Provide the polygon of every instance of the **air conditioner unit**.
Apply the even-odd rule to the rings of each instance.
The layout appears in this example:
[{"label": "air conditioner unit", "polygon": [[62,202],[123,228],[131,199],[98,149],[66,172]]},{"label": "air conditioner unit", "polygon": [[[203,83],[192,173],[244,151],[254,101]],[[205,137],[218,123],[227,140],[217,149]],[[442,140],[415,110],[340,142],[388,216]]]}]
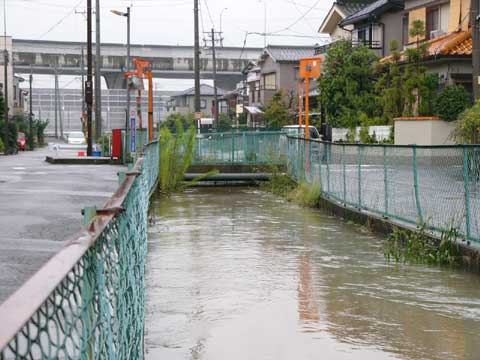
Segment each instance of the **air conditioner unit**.
[{"label": "air conditioner unit", "polygon": [[433,39],[438,37],[444,34],[442,30],[438,29],[440,30],[435,30],[430,32],[430,39]]}]

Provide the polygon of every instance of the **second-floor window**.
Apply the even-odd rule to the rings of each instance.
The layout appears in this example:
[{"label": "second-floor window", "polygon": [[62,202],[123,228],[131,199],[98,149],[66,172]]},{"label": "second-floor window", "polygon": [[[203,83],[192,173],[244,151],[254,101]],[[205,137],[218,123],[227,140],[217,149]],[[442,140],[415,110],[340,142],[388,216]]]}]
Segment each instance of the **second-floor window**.
[{"label": "second-floor window", "polygon": [[409,16],[407,13],[402,19],[402,43],[403,45],[407,45],[409,42]]},{"label": "second-floor window", "polygon": [[430,39],[438,36],[439,26],[439,17],[440,13],[438,7],[434,8],[427,9],[426,20],[426,35],[427,39]]},{"label": "second-floor window", "polygon": [[263,75],[264,84],[264,89],[267,90],[276,90],[276,73],[269,73],[271,74],[267,74]]}]

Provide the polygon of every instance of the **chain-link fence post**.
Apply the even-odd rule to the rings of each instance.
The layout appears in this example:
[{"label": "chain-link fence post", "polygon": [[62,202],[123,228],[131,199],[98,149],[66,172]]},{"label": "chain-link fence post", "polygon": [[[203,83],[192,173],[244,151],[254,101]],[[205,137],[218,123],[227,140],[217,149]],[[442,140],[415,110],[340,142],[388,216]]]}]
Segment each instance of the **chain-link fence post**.
[{"label": "chain-link fence post", "polygon": [[325,153],[326,158],[327,172],[327,192],[330,196],[331,189],[330,184],[330,158],[329,153],[330,155],[330,151],[329,147],[332,145],[330,143],[326,143],[328,144],[325,144],[326,154]]},{"label": "chain-link fence post", "polygon": [[342,147],[342,164],[343,182],[343,201],[345,205],[346,203],[346,194],[347,190],[346,183],[346,166],[345,161],[346,153],[345,144],[343,144]]},{"label": "chain-link fence post", "polygon": [[361,209],[362,207],[362,202],[361,175],[362,158],[363,148],[360,144],[358,147],[358,151],[357,155],[358,159],[357,158],[358,168],[358,208]]},{"label": "chain-link fence post", "polygon": [[413,154],[413,164],[414,186],[414,191],[416,207],[417,207],[418,220],[420,224],[423,224],[423,216],[422,211],[419,194],[418,172],[417,148],[417,147],[418,146],[414,145],[412,146]]},{"label": "chain-link fence post", "polygon": [[388,147],[384,145],[383,150],[384,175],[384,216],[388,216],[388,166],[388,156],[387,151]]},{"label": "chain-link fence post", "polygon": [[465,146],[463,146],[463,164],[464,178],[465,200],[465,212],[466,232],[466,236],[469,240],[471,236],[470,211],[470,194],[469,187],[470,183],[469,176],[469,168],[468,163],[469,165],[468,148]]}]

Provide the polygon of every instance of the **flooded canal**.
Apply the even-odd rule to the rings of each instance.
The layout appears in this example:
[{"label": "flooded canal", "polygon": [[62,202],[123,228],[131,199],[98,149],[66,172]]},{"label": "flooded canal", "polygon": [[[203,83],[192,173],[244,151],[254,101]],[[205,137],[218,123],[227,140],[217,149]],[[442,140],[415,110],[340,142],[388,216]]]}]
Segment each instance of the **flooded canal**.
[{"label": "flooded canal", "polygon": [[382,250],[382,239],[317,210],[303,208],[255,189],[233,188],[195,188],[168,198],[157,198],[152,205],[147,270],[147,308],[146,343],[147,359],[265,360],[344,359],[480,359],[480,275],[423,266],[386,264]]}]

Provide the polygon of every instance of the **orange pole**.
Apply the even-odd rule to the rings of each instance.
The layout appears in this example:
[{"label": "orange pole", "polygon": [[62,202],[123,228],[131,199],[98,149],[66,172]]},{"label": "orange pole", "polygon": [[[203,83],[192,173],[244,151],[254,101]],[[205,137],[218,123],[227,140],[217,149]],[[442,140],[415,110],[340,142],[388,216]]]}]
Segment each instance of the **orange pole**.
[{"label": "orange pole", "polygon": [[152,73],[150,72],[148,73],[149,89],[149,97],[148,102],[149,100],[148,119],[148,134],[149,142],[150,144],[153,140],[153,82]]},{"label": "orange pole", "polygon": [[301,133],[301,129],[303,121],[303,117],[302,119],[303,113],[303,106],[302,87],[302,81],[300,78],[299,83],[298,93],[299,109],[299,133]]},{"label": "orange pole", "polygon": [[305,100],[305,128],[306,139],[309,139],[309,77],[307,76],[305,80],[305,95],[306,93]]},{"label": "orange pole", "polygon": [[141,100],[141,90],[138,90],[137,95],[137,100],[136,98],[137,106],[137,111],[138,125],[137,125],[140,130],[143,130],[142,114],[141,105],[142,101]]}]

